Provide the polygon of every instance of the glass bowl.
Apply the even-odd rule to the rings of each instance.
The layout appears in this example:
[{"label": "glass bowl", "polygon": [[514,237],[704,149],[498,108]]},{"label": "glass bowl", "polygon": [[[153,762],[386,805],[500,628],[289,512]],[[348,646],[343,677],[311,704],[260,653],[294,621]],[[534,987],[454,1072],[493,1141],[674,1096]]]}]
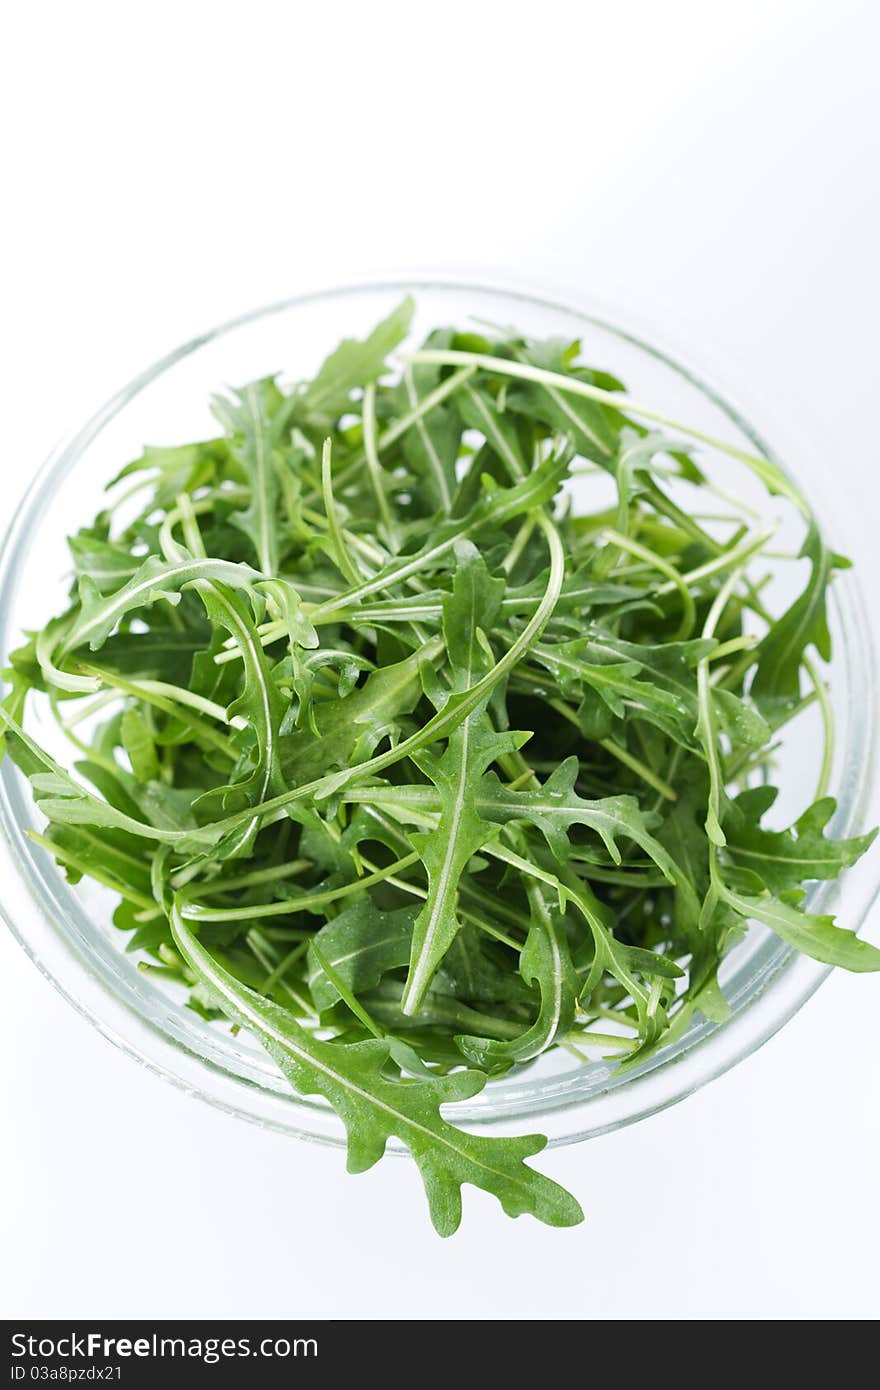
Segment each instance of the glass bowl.
[{"label": "glass bowl", "polygon": [[[593,314],[518,291],[413,277],[349,286],[298,296],[242,316],[181,346],[132,381],[47,460],[30,487],[9,528],[0,558],[0,650],[5,658],[24,628],[36,628],[61,606],[70,576],[64,574],[65,536],[97,512],[104,483],[146,444],[175,444],[213,431],[208,405],[212,391],[275,372],[308,377],[342,336],[363,335],[408,291],[416,298],[416,336],[439,324],[479,319],[537,335],[582,339],[584,359],[619,375],[637,398],[741,447],[764,452],[782,463],[821,512],[834,545],[847,554],[847,532],[835,518],[835,482],[804,446],[771,426],[756,406],[747,414],[711,384],[643,336]],[[69,885],[49,855],[25,835],[41,825],[26,782],[7,758],[0,768],[1,910],[32,960],[75,1007],[127,1054],[191,1093],[238,1116],[315,1142],[344,1143],[342,1124],[324,1102],[295,1096],[256,1041],[187,1010],[184,997],[140,970],[110,918],[110,896],[93,884]],[[561,1049],[453,1109],[457,1123],[485,1132],[541,1131],[554,1145],[579,1140],[630,1123],[683,1098],[748,1055],[786,1022],[827,976],[827,968],[797,954],[764,929],[753,927],[723,964],[722,983],[732,1012],[723,1025],[697,1020],[680,1040],[622,1075],[605,1062],[583,1064]],[[856,579],[857,567],[836,579],[829,607],[835,654],[829,678],[838,727],[831,789],[838,801],[833,833],[850,835],[879,819],[873,772],[875,729],[873,646]],[[878,890],[878,856],[869,854],[837,883],[815,884],[808,895],[811,910],[837,912],[844,926],[859,930]],[[818,763],[818,726],[807,718],[786,742],[780,779],[795,813],[810,802]],[[751,483],[740,464],[721,461],[714,472],[766,514],[780,508]],[[37,721],[29,726],[51,745],[54,731]]]}]

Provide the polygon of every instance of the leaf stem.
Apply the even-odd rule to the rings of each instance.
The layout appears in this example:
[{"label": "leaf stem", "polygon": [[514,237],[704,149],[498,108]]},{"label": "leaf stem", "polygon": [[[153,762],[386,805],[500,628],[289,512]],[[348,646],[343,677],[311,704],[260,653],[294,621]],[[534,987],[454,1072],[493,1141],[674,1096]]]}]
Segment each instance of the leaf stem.
[{"label": "leaf stem", "polygon": [[448,349],[422,349],[404,356],[405,362],[455,366],[471,366],[497,374],[519,378],[566,394],[583,397],[660,424],[688,435],[742,462],[763,481],[769,491],[783,494],[808,516],[809,510],[799,491],[778,466],[762,456],[745,451],[699,429],[681,422],[618,391],[610,391],[562,374],[524,363],[480,353]]},{"label": "leaf stem", "polygon": [[395,875],[419,862],[419,853],[412,852],[384,869],[335,888],[305,892],[294,897],[277,900],[263,904],[248,904],[244,906],[210,907],[189,896],[181,902],[181,914],[188,920],[217,921],[248,920],[287,915],[309,911],[353,894],[358,894],[366,889]]},{"label": "leaf stem", "polygon": [[329,534],[334,562],[347,580],[354,586],[360,585],[362,577],[353,563],[350,553],[344,542],[332,485],[332,440],[328,436],[323,444],[321,472],[323,503],[329,527]]},{"label": "leaf stem", "polygon": [[673,640],[681,641],[687,638],[696,623],[696,611],[693,598],[683,578],[674,567],[653,551],[632,538],[624,535],[612,528],[606,527],[601,537],[611,544],[643,560],[666,577],[672,588],[679,594],[682,605],[682,618],[678,629]]},{"label": "leaf stem", "polygon": [[362,413],[364,448],[368,469],[380,514],[389,541],[394,549],[399,549],[399,543],[385,488],[383,473],[380,462],[376,439],[375,388],[374,383],[369,383],[364,390]]}]

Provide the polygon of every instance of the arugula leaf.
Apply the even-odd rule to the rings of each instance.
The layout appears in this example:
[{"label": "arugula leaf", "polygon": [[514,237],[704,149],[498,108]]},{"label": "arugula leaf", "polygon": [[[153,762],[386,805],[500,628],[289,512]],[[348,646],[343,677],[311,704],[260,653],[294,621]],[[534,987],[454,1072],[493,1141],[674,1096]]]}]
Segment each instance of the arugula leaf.
[{"label": "arugula leaf", "polygon": [[[228,443],[221,438],[174,446],[146,446],[139,457],[121,469],[108,485],[108,489],[139,472],[149,472],[155,475],[154,489],[152,501],[155,507],[165,511],[172,508],[180,494],[189,494],[227,474],[229,463]],[[154,507],[145,508],[145,515],[149,515]]]},{"label": "arugula leaf", "polygon": [[[607,407],[592,400],[569,396],[550,381],[540,385],[522,384],[510,393],[510,409],[522,412],[571,437],[578,452],[610,469],[616,442],[616,431],[613,417]],[[527,365],[549,373],[569,374],[571,346],[562,340],[549,340],[544,343],[529,344],[517,354]]]},{"label": "arugula leaf", "polygon": [[342,1118],[348,1131],[348,1167],[351,1172],[364,1172],[382,1157],[389,1138],[396,1136],[408,1146],[421,1172],[436,1230],[444,1236],[454,1233],[461,1221],[461,1185],[469,1182],[496,1195],[509,1216],[530,1214],[552,1226],[570,1226],[584,1219],[580,1207],[569,1194],[523,1162],[546,1147],[543,1136],[494,1139],[466,1134],[441,1117],[440,1106],[473,1097],[486,1083],[482,1073],[467,1071],[423,1081],[389,1080],[384,1073],[391,1054],[387,1043],[379,1039],[345,1046],[319,1041],[304,1031],[287,1011],[238,982],[213,959],[174,910],[171,918],[175,943],[188,963],[211,988],[227,1016],[255,1034],[293,1086],[303,1094],[324,1095]]},{"label": "arugula leaf", "polygon": [[514,482],[523,478],[528,471],[522,450],[519,436],[514,420],[498,409],[496,402],[487,391],[475,387],[467,382],[459,398],[459,409],[466,425],[481,432],[485,437],[488,444],[501,461],[508,476]]},{"label": "arugula leaf", "polygon": [[[326,975],[327,962],[355,995],[359,995],[377,984],[385,973],[408,963],[413,929],[414,909],[407,907],[388,912],[379,911],[369,897],[365,896],[333,918],[317,932],[309,948],[308,984],[315,1006],[322,1012],[335,1004],[340,997],[338,989]],[[318,947],[324,964],[315,956],[314,946]]]},{"label": "arugula leaf", "polygon": [[343,699],[322,703],[314,712],[314,728],[295,733],[282,740],[281,761],[284,782],[304,783],[321,776],[328,768],[347,766],[365,759],[383,738],[398,725],[401,717],[413,709],[421,695],[419,655],[414,654],[372,672],[362,686]]},{"label": "arugula leaf", "polygon": [[[635,660],[589,662],[581,658],[581,653],[590,650],[591,644],[576,640],[552,645],[536,644],[533,650],[536,661],[553,673],[563,694],[580,696],[579,712],[584,730],[588,737],[604,737],[611,729],[614,720],[636,715],[654,724],[676,741],[688,746],[694,746],[693,730],[696,717],[696,700],[692,691],[682,694],[668,690],[658,681],[638,679],[642,664]],[[608,714],[607,721],[596,707],[594,695]]]},{"label": "arugula leaf", "polygon": [[813,915],[803,912],[799,905],[803,895],[799,892],[781,897],[744,895],[725,887],[723,894],[725,901],[742,916],[760,921],[796,949],[822,962],[858,972],[880,970],[880,949],[860,939],[852,932],[837,927],[831,915]]},{"label": "arugula leaf", "polygon": [[5,743],[13,760],[29,779],[36,802],[49,820],[69,825],[87,825],[112,828],[138,833],[143,829],[139,823],[106,800],[92,794],[34,742],[5,708],[0,705],[0,726],[5,730]]},{"label": "arugula leaf", "polygon": [[390,352],[401,343],[408,333],[414,310],[414,303],[409,296],[363,340],[346,339],[332,352],[296,401],[296,408],[308,418],[329,424],[349,408],[351,392],[377,380],[386,369],[386,360]]},{"label": "arugula leaf", "polygon": [[520,958],[520,972],[526,983],[538,985],[541,997],[540,1011],[533,1024],[517,1038],[509,1042],[463,1035],[455,1039],[466,1059],[487,1070],[514,1062],[523,1063],[539,1055],[569,1031],[573,1022],[579,987],[561,920],[544,900],[539,887],[533,885],[529,893],[532,915],[532,924]]},{"label": "arugula leaf", "polygon": [[[402,1005],[405,1014],[415,1014],[435,972],[460,928],[456,902],[459,880],[470,859],[493,833],[492,826],[475,812],[474,801],[481,776],[493,761],[522,743],[522,736],[495,732],[482,716],[484,706],[478,706],[450,735],[445,753],[439,758],[426,750],[417,757],[418,766],[439,791],[441,835],[417,835],[410,838],[422,857],[429,885],[425,907],[414,922],[410,963]],[[451,593],[443,603],[443,634],[454,677],[454,691],[468,691],[488,664],[478,638],[484,622],[491,627],[500,605],[503,582],[491,579],[476,548],[461,543],[456,550],[457,566]]]},{"label": "arugula leaf", "polygon": [[472,884],[467,884],[465,890],[462,911],[466,919],[440,965],[432,983],[432,991],[483,1007],[487,1005],[500,1006],[518,1017],[531,1007],[533,993],[520,975],[511,972],[509,958],[505,949],[494,945],[490,936],[486,934],[487,920],[476,907]]},{"label": "arugula leaf", "polygon": [[131,764],[133,774],[138,781],[149,781],[157,778],[160,771],[155,740],[146,719],[137,709],[129,709],[123,714],[120,731],[121,739]]},{"label": "arugula leaf", "polygon": [[[254,734],[255,748],[234,768],[232,780],[221,788],[212,788],[200,798],[200,803],[218,794],[226,798],[233,792],[246,795],[250,804],[259,803],[285,787],[280,765],[280,726],[283,715],[282,701],[261,646],[251,617],[245,605],[234,592],[216,583],[202,585],[199,592],[208,616],[227,630],[234,639],[242,657],[242,684],[240,692],[228,710],[229,718],[245,718]],[[258,831],[258,822],[255,820],[221,842],[214,852],[227,857],[243,854],[251,845]]]},{"label": "arugula leaf", "polygon": [[757,648],[757,664],[751,688],[752,697],[763,711],[770,713],[794,704],[800,696],[800,673],[805,650],[812,645],[823,659],[830,659],[830,640],[826,610],[826,592],[833,570],[849,563],[826,548],[817,526],[812,523],[800,554],[810,561],[810,577],[803,591],[781,617],[773,623]]},{"label": "arugula leaf", "polygon": [[79,585],[80,610],[64,641],[62,652],[69,653],[86,644],[92,652],[98,650],[110,635],[120,620],[133,611],[163,598],[172,603],[180,602],[180,591],[184,586],[202,581],[220,581],[230,586],[247,589],[261,576],[250,567],[225,561],[189,557],[175,563],[169,563],[154,554],[144,561],[135,574],[127,583],[110,595],[102,595],[95,584],[85,575]]},{"label": "arugula leaf", "polygon": [[676,878],[676,870],[671,858],[648,829],[636,799],[627,796],[588,800],[580,797],[575,788],[579,768],[577,759],[572,757],[561,763],[541,787],[533,790],[512,791],[501,783],[496,774],[490,773],[483,779],[476,800],[477,807],[489,819],[503,823],[530,822],[542,832],[554,856],[563,861],[567,856],[569,829],[575,824],[587,827],[599,836],[613,862],[619,864],[622,858],[618,838],[629,839],[642,848],[672,883]]},{"label": "arugula leaf", "polygon": [[128,548],[116,542],[112,542],[100,533],[107,527],[84,528],[74,536],[69,537],[67,543],[73,557],[78,578],[87,577],[101,593],[112,593],[136,573],[141,564]]},{"label": "arugula leaf", "polygon": [[757,875],[770,892],[778,894],[799,886],[806,881],[832,879],[858,860],[876,838],[877,831],[849,839],[834,840],[826,836],[824,831],[836,808],[834,798],[826,797],[816,802],[801,815],[789,830],[769,831],[760,827],[760,821],[776,800],[778,789],[765,785],[745,790],[734,800],[726,828],[726,855],[737,867],[746,869]]},{"label": "arugula leaf", "polygon": [[252,542],[258,565],[264,574],[271,576],[277,574],[281,544],[278,527],[280,486],[276,470],[275,455],[287,418],[286,401],[273,378],[268,378],[248,385],[232,399],[216,396],[212,406],[214,413],[227,432],[232,452],[247,478],[250,491],[250,502],[246,509],[232,514],[231,521],[248,535]]},{"label": "arugula leaf", "polygon": [[440,760],[423,753],[419,760],[420,767],[439,791],[439,835],[433,832],[409,837],[419,853],[428,876],[429,890],[425,906],[414,924],[410,965],[403,1005],[404,1013],[415,1014],[435,971],[461,927],[457,907],[458,883],[469,861],[493,834],[493,826],[476,812],[474,806],[476,787],[488,764],[517,745],[518,737],[491,732],[477,715],[471,715],[451,734],[446,752]]},{"label": "arugula leaf", "polygon": [[[420,485],[419,494],[427,501],[426,511],[450,513],[456,488],[455,465],[461,449],[462,424],[459,412],[452,406],[442,402],[419,416],[403,438],[403,453]],[[422,366],[406,369],[399,389],[401,413],[416,411],[423,400],[428,399],[440,383],[440,368]],[[452,335],[441,330],[430,335],[429,340],[439,347],[448,345]]]}]

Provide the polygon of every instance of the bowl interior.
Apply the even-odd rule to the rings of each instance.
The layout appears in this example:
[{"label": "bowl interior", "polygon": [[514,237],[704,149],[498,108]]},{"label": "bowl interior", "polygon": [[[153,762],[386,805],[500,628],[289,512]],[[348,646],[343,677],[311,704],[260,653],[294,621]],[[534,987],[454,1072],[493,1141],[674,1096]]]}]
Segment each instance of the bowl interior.
[{"label": "bowl interior", "polygon": [[[434,283],[355,286],[302,297],[260,311],[186,345],[147,372],[106,406],[37,476],[9,533],[0,566],[0,647],[5,656],[25,628],[36,628],[63,605],[70,578],[65,537],[100,509],[105,483],[146,444],[175,444],[214,433],[210,394],[272,372],[291,379],[310,375],[342,336],[362,336],[408,291],[416,300],[415,338],[440,324],[483,320],[542,337],[580,338],[583,360],[619,375],[634,395],[711,434],[774,454],[827,515],[827,484],[802,447],[764,439],[716,390],[637,336],[589,315],[510,291]],[[293,1096],[260,1045],[185,1008],[184,996],[141,971],[110,919],[112,896],[92,883],[70,886],[49,856],[26,836],[42,826],[26,782],[7,759],[0,768],[0,820],[6,837],[3,904],[15,932],[52,980],[111,1037],[148,1064],[203,1096],[250,1118],[312,1138],[337,1143],[343,1130],[325,1104]],[[764,929],[753,928],[725,961],[720,982],[731,1006],[731,1020],[720,1026],[697,1020],[681,1040],[622,1077],[602,1061],[585,1065],[561,1048],[456,1109],[457,1120],[503,1129],[532,1115],[555,1143],[611,1128],[674,1100],[735,1061],[781,1025],[824,977],[825,969],[794,954]],[[853,574],[845,573],[834,585],[830,617],[836,656],[829,677],[838,727],[831,789],[839,802],[833,829],[842,835],[863,827],[873,792],[871,768],[873,722],[871,644]],[[796,721],[779,757],[780,816],[802,810],[813,797],[820,756],[819,717],[811,711]],[[811,909],[838,910],[845,892],[845,926],[858,927],[876,890],[872,870],[857,866],[842,884],[814,885]],[[707,457],[710,472],[719,485],[733,490],[762,515],[777,518],[785,509],[734,462]],[[29,728],[64,760],[70,760],[48,713],[34,705]],[[768,590],[777,608],[800,576],[790,573]],[[779,546],[799,546],[799,526],[790,517],[781,528]],[[597,502],[587,479],[576,488],[574,506]],[[832,536],[838,548],[847,549],[837,527]]]}]

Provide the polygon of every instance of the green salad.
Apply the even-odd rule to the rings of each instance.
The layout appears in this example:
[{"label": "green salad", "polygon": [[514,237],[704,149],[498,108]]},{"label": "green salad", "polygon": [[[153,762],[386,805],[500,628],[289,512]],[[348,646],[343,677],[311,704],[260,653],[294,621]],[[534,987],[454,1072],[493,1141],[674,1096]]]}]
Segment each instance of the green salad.
[{"label": "green salad", "polygon": [[[681,1035],[698,1015],[722,1023],[728,1008],[717,975],[724,954],[757,922],[812,958],[861,972],[880,969],[880,951],[804,905],[804,884],[837,876],[873,839],[828,837],[832,712],[821,665],[831,657],[825,591],[844,561],[830,550],[797,487],[771,462],[711,438],[628,396],[620,380],[582,362],[579,343],[443,327],[406,352],[413,305],[407,299],[363,341],[344,340],[309,381],[258,380],[214,399],[215,436],[176,447],[148,447],[111,482],[106,509],[68,539],[75,572],[67,608],[11,654],[0,724],[8,753],[28,778],[47,826],[34,836],[74,883],[86,875],[116,895],[120,944],[203,1016],[253,1033],[297,1092],[325,1098],[346,1124],[350,1171],[371,1167],[393,1137],[408,1147],[421,1171],[435,1228],[445,1236],[459,1226],[463,1183],[493,1192],[506,1212],[565,1227],[583,1219],[577,1200],[526,1162],[547,1140],[466,1133],[445,1108],[556,1049],[629,1068]],[[805,587],[782,612],[765,608],[765,576],[785,563],[767,527],[703,472],[720,458],[757,476],[781,506],[801,516]],[[790,827],[773,823],[773,758],[791,719],[816,704],[827,736],[815,799]],[[48,703],[73,750],[62,764],[27,734],[29,698]],[[591,512],[577,505],[582,475],[606,475],[611,503]]]}]

